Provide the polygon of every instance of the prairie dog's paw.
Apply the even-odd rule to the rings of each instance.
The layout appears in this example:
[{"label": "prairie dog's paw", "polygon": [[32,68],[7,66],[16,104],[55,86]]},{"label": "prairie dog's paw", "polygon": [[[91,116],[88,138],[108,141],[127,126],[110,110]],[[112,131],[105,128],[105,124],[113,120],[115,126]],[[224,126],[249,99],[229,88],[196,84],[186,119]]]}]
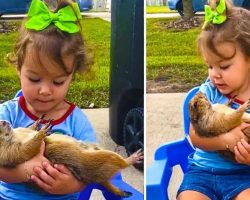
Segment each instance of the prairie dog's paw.
[{"label": "prairie dog's paw", "polygon": [[225,104],[226,106],[230,107],[234,100],[236,99],[237,95],[234,95],[233,97],[229,99],[229,101]]},{"label": "prairie dog's paw", "polygon": [[142,149],[140,149],[134,153],[127,158],[125,159],[128,164],[131,165],[135,164],[142,163],[144,158],[144,151],[143,153]]},{"label": "prairie dog's paw", "polygon": [[247,104],[247,108],[246,111],[249,107],[250,109],[250,100],[249,98],[246,104]]},{"label": "prairie dog's paw", "polygon": [[124,195],[123,193],[122,197],[127,198],[133,195],[132,194],[132,193],[128,191],[123,191]]},{"label": "prairie dog's paw", "polygon": [[45,134],[46,135],[50,135],[51,133],[52,132],[48,132],[51,130],[53,126],[51,123],[52,123],[52,120],[50,120],[38,131],[41,133]]},{"label": "prairie dog's paw", "polygon": [[38,130],[39,128],[40,123],[41,123],[45,116],[45,114],[44,114],[40,116],[32,125],[27,128],[29,128],[33,130]]}]

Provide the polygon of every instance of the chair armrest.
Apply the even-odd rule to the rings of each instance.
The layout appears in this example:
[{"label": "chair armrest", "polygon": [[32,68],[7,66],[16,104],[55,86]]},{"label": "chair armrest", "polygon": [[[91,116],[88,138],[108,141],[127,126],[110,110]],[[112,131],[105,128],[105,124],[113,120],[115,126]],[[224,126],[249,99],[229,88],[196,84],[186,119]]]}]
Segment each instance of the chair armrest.
[{"label": "chair armrest", "polygon": [[167,166],[171,168],[176,165],[180,165],[181,166],[183,171],[185,172],[186,171],[185,167],[187,167],[188,161],[188,155],[194,151],[194,150],[187,137],[185,137],[183,138],[178,140],[172,141],[162,145],[156,150],[155,157],[155,161],[158,160],[167,160]]},{"label": "chair armrest", "polygon": [[87,200],[91,199],[91,194],[93,189],[97,189],[101,191],[102,191],[103,196],[108,200],[131,200],[143,200],[143,194],[138,191],[134,188],[122,180],[122,178],[121,173],[117,173],[111,180],[111,183],[115,185],[117,187],[125,191],[128,191],[132,193],[132,196],[131,196],[127,198],[123,198],[119,196],[115,195],[107,190],[103,185],[94,183],[87,186],[86,187],[80,194],[78,200]]},{"label": "chair armrest", "polygon": [[187,167],[188,161],[188,155],[194,151],[187,138],[185,138],[174,141],[161,145],[156,151],[154,160],[152,164],[148,167],[146,176],[146,183],[147,199],[149,200],[153,199],[162,200],[168,200],[168,195],[165,189],[168,187],[169,183],[172,173],[173,166],[178,165],[179,163],[184,173]]},{"label": "chair armrest", "polygon": [[15,98],[19,97],[23,95],[21,88],[15,95],[14,98]]}]

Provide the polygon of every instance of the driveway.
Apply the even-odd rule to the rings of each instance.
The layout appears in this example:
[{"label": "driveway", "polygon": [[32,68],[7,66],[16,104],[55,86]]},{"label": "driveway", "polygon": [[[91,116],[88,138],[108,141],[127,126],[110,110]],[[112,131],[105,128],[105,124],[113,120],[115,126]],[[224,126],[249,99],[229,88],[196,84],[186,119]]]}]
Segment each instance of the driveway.
[{"label": "driveway", "polygon": [[[146,122],[147,126],[146,128],[147,132],[146,151],[146,164],[147,168],[152,162],[154,157],[155,150],[160,146],[158,145],[174,140],[184,137],[183,124],[182,107],[183,103],[186,93],[157,93],[155,94],[147,94],[146,97],[147,110],[146,117]],[[182,174],[179,167],[175,167],[168,191],[169,196],[169,200],[176,200],[175,196],[180,183],[182,179]]]}]

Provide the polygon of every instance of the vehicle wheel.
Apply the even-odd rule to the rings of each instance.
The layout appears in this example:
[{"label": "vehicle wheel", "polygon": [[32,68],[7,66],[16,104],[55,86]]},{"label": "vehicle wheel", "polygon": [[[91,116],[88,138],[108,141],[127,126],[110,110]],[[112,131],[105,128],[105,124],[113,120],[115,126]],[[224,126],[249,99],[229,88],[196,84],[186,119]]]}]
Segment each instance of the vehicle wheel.
[{"label": "vehicle wheel", "polygon": [[183,7],[182,1],[179,1],[176,6],[176,9],[180,15],[180,16],[184,16]]},{"label": "vehicle wheel", "polygon": [[[129,156],[135,152],[140,149],[144,149],[144,125],[143,108],[132,108],[127,114],[124,121],[123,131],[124,143],[125,148],[128,155]],[[136,164],[134,165],[137,169],[142,170],[143,170],[143,163],[139,163],[141,164]]]}]

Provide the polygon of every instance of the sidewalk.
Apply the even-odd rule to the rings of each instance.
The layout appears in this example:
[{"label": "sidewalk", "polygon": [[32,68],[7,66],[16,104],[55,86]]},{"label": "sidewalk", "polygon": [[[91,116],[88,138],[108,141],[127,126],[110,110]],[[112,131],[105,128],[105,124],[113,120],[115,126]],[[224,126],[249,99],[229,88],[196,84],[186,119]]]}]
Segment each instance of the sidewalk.
[{"label": "sidewalk", "polygon": [[160,13],[158,14],[146,14],[146,18],[168,18],[179,17],[181,16],[177,13]]},{"label": "sidewalk", "polygon": [[[81,12],[81,15],[87,17],[96,18],[100,18],[107,21],[111,22],[111,12]],[[2,20],[7,19],[17,19],[27,17],[27,15],[25,14],[9,14],[7,15],[2,15],[1,18]]]},{"label": "sidewalk", "polygon": [[83,17],[84,16],[92,18],[100,18],[106,21],[112,22],[111,21],[111,12],[83,12],[81,13]]},{"label": "sidewalk", "polygon": [[[96,132],[98,142],[103,148],[114,151],[117,146],[110,137],[109,132],[109,111],[108,107],[103,109],[84,109],[83,111],[87,116],[94,128]],[[144,189],[144,178],[143,173],[132,166],[131,166],[122,171],[122,174],[123,180],[142,193],[143,193]],[[99,191],[95,191],[93,195],[91,196],[91,200],[103,200],[103,196],[101,195]],[[119,147],[120,152],[119,152],[123,157],[127,157],[124,147]]]},{"label": "sidewalk", "polygon": [[[184,136],[183,126],[182,107],[183,103],[186,93],[162,93],[158,94],[146,94],[146,102],[147,106],[146,113],[147,137],[146,135],[147,140],[146,147],[146,166],[148,166],[152,163],[154,156],[155,151],[160,144],[175,140]],[[182,174],[179,168],[174,169],[173,176],[170,182],[170,186],[168,189],[169,196],[169,200],[176,200],[176,193],[180,183],[182,179]]]}]

